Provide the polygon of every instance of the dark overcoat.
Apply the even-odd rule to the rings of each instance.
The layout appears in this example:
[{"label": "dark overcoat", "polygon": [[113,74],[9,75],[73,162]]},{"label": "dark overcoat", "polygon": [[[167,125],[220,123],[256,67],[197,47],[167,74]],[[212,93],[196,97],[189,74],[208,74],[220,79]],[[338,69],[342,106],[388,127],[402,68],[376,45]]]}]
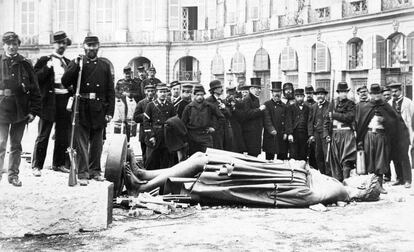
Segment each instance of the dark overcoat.
[{"label": "dark overcoat", "polygon": [[261,152],[262,139],[263,121],[264,111],[259,110],[260,104],[259,99],[252,94],[248,93],[250,94],[243,99],[243,108],[242,129],[246,150],[250,154],[256,156],[260,154]]},{"label": "dark overcoat", "polygon": [[[270,100],[264,103],[266,109],[264,115],[264,120],[263,143],[263,151],[269,153],[277,154],[282,153],[287,153],[288,149],[287,142],[283,140],[283,136],[286,132],[287,109],[287,105],[282,102],[275,102],[274,100]],[[277,134],[278,135],[274,136],[269,133],[276,129]]]}]

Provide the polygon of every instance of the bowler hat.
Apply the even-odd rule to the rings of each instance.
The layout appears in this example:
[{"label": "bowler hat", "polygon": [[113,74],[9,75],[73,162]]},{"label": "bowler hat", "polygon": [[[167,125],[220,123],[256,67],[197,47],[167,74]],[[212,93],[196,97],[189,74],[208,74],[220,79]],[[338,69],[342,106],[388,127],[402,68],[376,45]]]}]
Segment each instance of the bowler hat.
[{"label": "bowler hat", "polygon": [[140,72],[146,71],[145,70],[144,66],[140,66],[136,69]]},{"label": "bowler hat", "polygon": [[283,85],[283,90],[284,90],[289,88],[293,90],[293,84],[289,82],[285,83]]},{"label": "bowler hat", "polygon": [[296,97],[296,95],[304,95],[304,89],[298,88],[297,90],[296,88],[294,92]]},{"label": "bowler hat", "polygon": [[148,84],[144,86],[144,90],[149,89],[155,89],[155,86],[151,84]]},{"label": "bowler hat", "polygon": [[209,85],[209,91],[211,91],[217,88],[221,88],[223,87],[220,80],[214,80],[210,82]]},{"label": "bowler hat", "polygon": [[314,93],[314,94],[325,93],[323,94],[328,94],[328,93],[325,88],[321,87],[317,88]]},{"label": "bowler hat", "polygon": [[204,87],[202,85],[198,85],[194,87],[194,92],[193,93],[195,94],[199,92],[204,92],[202,93],[206,94]]},{"label": "bowler hat", "polygon": [[126,66],[123,68],[123,72],[126,73],[130,73],[131,71],[131,66],[127,65],[129,66]]},{"label": "bowler hat", "polygon": [[17,41],[20,46],[21,42],[21,41],[18,36],[15,32],[10,31],[5,33],[4,32],[2,39],[3,43],[5,44],[10,43],[16,41]]},{"label": "bowler hat", "polygon": [[337,84],[337,90],[335,91],[340,92],[346,92],[350,90],[348,86],[347,82],[342,81]]},{"label": "bowler hat", "polygon": [[251,78],[250,77],[250,82],[251,82],[249,86],[249,88],[252,87],[261,88],[261,78],[255,77]]},{"label": "bowler hat", "polygon": [[170,88],[177,86],[179,86],[181,83],[178,81],[174,81],[170,83]]},{"label": "bowler hat", "polygon": [[313,94],[314,93],[314,89],[312,85],[309,85],[305,86],[305,91],[304,89],[305,93],[306,94]]},{"label": "bowler hat", "polygon": [[96,36],[86,36],[83,43],[86,44],[99,44],[99,38]]},{"label": "bowler hat", "polygon": [[156,90],[168,90],[168,86],[164,83],[158,83],[156,86]]},{"label": "bowler hat", "polygon": [[282,86],[282,82],[280,81],[274,81],[272,82],[271,83],[272,86],[271,91],[279,92],[282,91],[281,86]]},{"label": "bowler hat", "polygon": [[58,31],[53,34],[53,43],[66,42],[67,46],[70,46],[72,43],[73,42],[69,39],[64,31]]},{"label": "bowler hat", "polygon": [[402,84],[397,82],[398,83],[392,83],[387,86],[391,89],[394,88],[399,88],[397,89],[401,88]]},{"label": "bowler hat", "polygon": [[375,83],[373,84],[371,84],[370,89],[370,94],[381,94],[381,86],[379,84]]},{"label": "bowler hat", "polygon": [[357,88],[357,92],[359,92],[364,89],[368,90],[367,86],[365,85],[362,86]]}]

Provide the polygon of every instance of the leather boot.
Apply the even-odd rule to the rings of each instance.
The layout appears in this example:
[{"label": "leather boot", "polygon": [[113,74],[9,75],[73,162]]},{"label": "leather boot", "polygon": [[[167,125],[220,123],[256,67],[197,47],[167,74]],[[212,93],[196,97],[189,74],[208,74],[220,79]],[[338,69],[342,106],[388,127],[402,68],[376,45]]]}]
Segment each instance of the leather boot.
[{"label": "leather boot", "polygon": [[381,175],[377,175],[378,177],[378,181],[380,186],[380,190],[379,188],[381,194],[387,194],[387,192],[383,187],[383,176],[381,173]]}]

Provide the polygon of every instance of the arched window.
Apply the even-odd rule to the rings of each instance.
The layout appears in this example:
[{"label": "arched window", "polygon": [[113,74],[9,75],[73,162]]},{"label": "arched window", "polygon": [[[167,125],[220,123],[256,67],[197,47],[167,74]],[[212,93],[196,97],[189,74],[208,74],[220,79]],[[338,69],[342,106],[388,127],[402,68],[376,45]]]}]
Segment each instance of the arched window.
[{"label": "arched window", "polygon": [[363,67],[363,43],[362,39],[356,37],[348,41],[347,45],[348,63],[348,69],[359,69]]},{"label": "arched window", "polygon": [[387,40],[388,63],[387,65],[390,67],[400,67],[400,62],[402,59],[406,57],[406,39],[404,34],[400,33],[395,33],[390,36]]},{"label": "arched window", "polygon": [[245,60],[244,56],[239,52],[237,52],[233,57],[231,63],[231,69],[233,73],[245,73],[246,69]]},{"label": "arched window", "polygon": [[312,47],[312,71],[315,72],[329,72],[331,67],[330,54],[328,47],[323,43],[321,42],[316,42]]},{"label": "arched window", "polygon": [[224,75],[224,61],[220,54],[216,54],[213,59],[211,65],[211,71],[212,75]]},{"label": "arched window", "polygon": [[269,71],[270,69],[270,60],[268,52],[263,48],[260,48],[256,53],[254,59],[253,71]]},{"label": "arched window", "polygon": [[414,66],[414,36],[414,32],[411,32],[407,37],[407,56],[410,65]]},{"label": "arched window", "polygon": [[284,71],[297,71],[298,69],[298,65],[297,54],[295,50],[291,47],[286,47],[282,50],[281,54],[280,59],[281,57],[281,70]]}]

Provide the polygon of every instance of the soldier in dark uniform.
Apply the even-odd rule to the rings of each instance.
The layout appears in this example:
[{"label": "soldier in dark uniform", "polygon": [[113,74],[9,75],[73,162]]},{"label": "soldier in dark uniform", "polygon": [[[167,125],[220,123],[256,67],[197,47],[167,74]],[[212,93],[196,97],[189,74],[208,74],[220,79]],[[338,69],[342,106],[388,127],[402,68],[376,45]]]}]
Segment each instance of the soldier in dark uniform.
[{"label": "soldier in dark uniform", "polygon": [[2,38],[4,52],[0,57],[0,181],[2,176],[7,143],[8,138],[10,137],[10,148],[8,168],[8,182],[15,186],[21,186],[22,184],[18,176],[22,149],[21,142],[26,124],[32,122],[37,114],[39,115],[41,108],[41,98],[37,81],[31,62],[17,52],[21,42],[17,34],[13,32],[6,32]]},{"label": "soldier in dark uniform", "polygon": [[170,167],[173,161],[173,157],[165,144],[165,137],[164,132],[165,122],[176,114],[174,107],[166,98],[168,89],[167,84],[161,83],[156,86],[156,91],[157,99],[151,102],[146,106],[143,123],[144,129],[146,148],[147,146],[145,168],[151,170]]},{"label": "soldier in dark uniform", "polygon": [[[143,81],[147,78],[147,74],[145,70],[144,66],[140,66],[137,68],[138,72],[138,77],[134,77],[134,79],[138,84],[140,92],[145,95],[144,85]],[[139,101],[136,100],[137,104]]]},{"label": "soldier in dark uniform", "polygon": [[288,136],[288,140],[292,147],[292,156],[290,156],[296,160],[307,160],[308,150],[307,146],[308,134],[308,120],[310,112],[310,108],[304,104],[304,89],[297,89],[293,92],[295,93],[296,104],[291,104],[288,108],[288,112],[286,128],[286,132]]},{"label": "soldier in dark uniform", "polygon": [[99,48],[99,39],[95,36],[86,36],[83,43],[85,52],[85,56],[79,57],[69,63],[68,69],[64,74],[62,78],[62,84],[66,87],[77,84],[80,61],[83,65],[80,87],[79,112],[78,124],[76,130],[75,140],[79,167],[78,172],[78,176],[80,185],[88,185],[88,179],[94,179],[98,181],[103,181],[104,179],[101,175],[101,166],[100,161],[102,152],[103,140],[103,133],[107,123],[112,119],[115,105],[115,95],[113,79],[111,73],[109,64],[97,56]]},{"label": "soldier in dark uniform", "polygon": [[174,105],[176,112],[179,118],[182,118],[182,114],[186,106],[190,103],[191,103],[191,96],[193,89],[193,85],[191,84],[183,84],[181,90],[181,97],[179,101],[175,104]]},{"label": "soldier in dark uniform", "polygon": [[295,103],[294,88],[292,83],[288,82],[283,84],[283,95],[282,100],[285,104],[290,105]]},{"label": "soldier in dark uniform", "polygon": [[[310,108],[310,115],[312,112],[312,107],[316,102],[314,99],[314,89],[312,85],[309,85],[305,86],[305,95],[306,97],[304,103],[306,105]],[[308,156],[309,164],[311,167],[315,167],[317,166],[315,156],[315,147],[316,149],[315,142],[313,141],[308,141]]]},{"label": "soldier in dark uniform", "polygon": [[139,140],[141,148],[142,156],[143,163],[145,164],[146,160],[146,149],[145,138],[143,122],[144,120],[144,115],[147,105],[151,102],[152,102],[155,96],[155,86],[151,85],[146,85],[145,90],[146,97],[137,104],[133,117],[135,122],[140,124],[139,127]]},{"label": "soldier in dark uniform", "polygon": [[357,104],[356,109],[355,123],[357,135],[357,139],[356,139],[358,148],[363,149],[365,153],[365,163],[368,173],[377,175],[380,186],[381,193],[387,193],[385,189],[382,187],[383,181],[383,175],[389,167],[388,166],[390,159],[390,146],[393,146],[392,142],[395,141],[397,133],[396,130],[400,121],[398,118],[399,116],[395,110],[387,103],[382,98],[380,84],[371,84],[370,91],[371,100]]},{"label": "soldier in dark uniform", "polygon": [[181,83],[177,81],[174,81],[170,83],[171,95],[171,101],[173,104],[175,108],[178,102],[179,103],[181,99]]},{"label": "soldier in dark uniform", "polygon": [[367,86],[364,85],[362,86],[357,89],[357,93],[359,98],[359,102],[369,102],[368,91],[368,90]]},{"label": "soldier in dark uniform", "polygon": [[312,105],[310,114],[308,122],[308,128],[309,142],[315,142],[315,154],[316,166],[313,167],[319,170],[323,174],[327,175],[331,175],[330,169],[326,169],[326,165],[325,163],[327,152],[327,145],[325,140],[323,137],[323,130],[324,118],[328,113],[329,101],[326,100],[326,95],[329,93],[323,88],[317,88],[315,92],[317,99],[317,103]]},{"label": "soldier in dark uniform", "polygon": [[331,142],[331,147],[329,153],[329,166],[331,170],[332,176],[342,182],[342,181],[350,176],[350,171],[355,167],[356,157],[356,144],[353,129],[353,124],[355,117],[355,103],[347,98],[349,90],[347,82],[339,82],[337,86],[338,99],[335,103],[329,105],[329,114],[324,119],[324,137],[327,143]]},{"label": "soldier in dark uniform", "polygon": [[[58,171],[69,173],[69,157],[66,152],[69,145],[70,121],[70,112],[66,110],[69,97],[74,94],[63,86],[61,79],[69,64],[70,60],[63,55],[67,47],[71,45],[71,41],[62,30],[53,34],[53,46],[55,51],[50,55],[41,57],[34,66],[34,70],[37,76],[42,100],[42,108],[39,116],[38,135],[33,152],[32,167],[34,176],[41,176],[41,170],[43,167],[46,156],[50,133],[55,122],[55,142],[54,147],[52,169]],[[70,86],[70,90],[74,89]]]},{"label": "soldier in dark uniform", "polygon": [[148,78],[144,79],[142,82],[144,87],[149,84],[153,84],[151,85],[158,86],[156,85],[162,82],[157,78],[155,77],[156,71],[157,70],[153,67],[150,67],[148,70]]},{"label": "soldier in dark uniform", "polygon": [[261,78],[251,78],[251,85],[247,87],[249,87],[249,95],[243,99],[243,113],[242,130],[245,144],[248,154],[252,156],[258,156],[261,152],[262,139],[263,121],[264,111],[267,107],[264,105],[260,105],[259,97],[261,90]]},{"label": "soldier in dark uniform", "polygon": [[232,147],[231,151],[239,153],[242,153],[246,151],[241,124],[243,116],[243,107],[242,96],[240,88],[242,89],[245,87],[240,87],[238,91],[234,94],[234,99],[228,101],[228,105],[226,105],[230,108],[231,112],[231,116],[229,120],[231,126],[233,139]]},{"label": "soldier in dark uniform", "polygon": [[213,148],[213,142],[212,133],[216,130],[217,126],[217,122],[224,119],[224,117],[217,107],[205,101],[204,96],[206,94],[203,86],[196,86],[194,89],[194,100],[188,105],[186,107],[183,112],[182,119],[183,122],[187,128],[189,137],[189,156],[199,151],[201,152],[205,152],[207,148]]},{"label": "soldier in dark uniform", "polygon": [[209,88],[210,96],[205,99],[208,102],[217,107],[224,116],[224,118],[221,118],[217,123],[217,127],[212,135],[213,137],[213,148],[223,150],[224,148],[225,130],[228,126],[228,119],[231,115],[230,109],[225,105],[224,101],[220,97],[223,93],[223,86],[219,80],[214,80],[209,83]]},{"label": "soldier in dark uniform", "polygon": [[277,81],[272,83],[272,99],[264,103],[266,109],[264,115],[263,147],[263,151],[265,152],[266,156],[266,160],[274,160],[276,154],[279,160],[287,160],[287,145],[286,141],[287,137],[286,131],[287,109],[287,105],[281,101],[282,91],[281,87],[283,82]]}]

